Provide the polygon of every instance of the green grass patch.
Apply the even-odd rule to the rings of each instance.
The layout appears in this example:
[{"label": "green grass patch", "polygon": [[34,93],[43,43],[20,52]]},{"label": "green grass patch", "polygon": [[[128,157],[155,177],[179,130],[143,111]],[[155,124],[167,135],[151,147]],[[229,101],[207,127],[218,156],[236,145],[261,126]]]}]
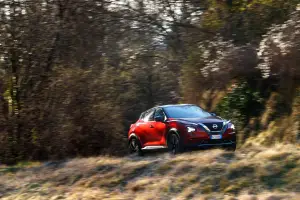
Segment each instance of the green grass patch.
[{"label": "green grass patch", "polygon": [[228,170],[227,175],[228,179],[235,179],[247,176],[253,176],[253,175],[255,171],[255,166],[247,165],[241,164],[243,165],[236,164],[235,165],[231,165],[229,169]]},{"label": "green grass patch", "polygon": [[28,185],[28,188],[29,190],[39,188],[42,186],[38,183],[32,183]]},{"label": "green grass patch", "polygon": [[156,169],[156,172],[161,175],[166,173],[173,169],[172,165],[173,166],[170,162],[168,163],[163,164]]}]

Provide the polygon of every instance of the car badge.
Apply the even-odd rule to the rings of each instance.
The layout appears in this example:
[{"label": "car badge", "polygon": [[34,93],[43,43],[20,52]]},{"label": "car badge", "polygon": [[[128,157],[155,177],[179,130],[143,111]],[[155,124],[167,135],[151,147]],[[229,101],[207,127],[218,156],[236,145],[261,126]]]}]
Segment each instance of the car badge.
[{"label": "car badge", "polygon": [[215,129],[219,128],[218,127],[218,125],[217,124],[213,124],[212,128],[213,127]]}]

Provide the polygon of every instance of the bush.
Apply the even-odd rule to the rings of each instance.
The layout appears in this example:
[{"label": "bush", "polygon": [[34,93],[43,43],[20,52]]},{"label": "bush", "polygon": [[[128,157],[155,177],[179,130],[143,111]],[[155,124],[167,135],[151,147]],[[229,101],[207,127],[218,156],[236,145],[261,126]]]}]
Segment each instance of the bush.
[{"label": "bush", "polygon": [[263,99],[259,91],[252,87],[245,81],[240,81],[235,88],[224,97],[216,107],[216,113],[221,116],[231,120],[240,128],[244,128],[247,124],[250,118],[255,116],[259,116],[261,112],[262,112],[264,108]]}]

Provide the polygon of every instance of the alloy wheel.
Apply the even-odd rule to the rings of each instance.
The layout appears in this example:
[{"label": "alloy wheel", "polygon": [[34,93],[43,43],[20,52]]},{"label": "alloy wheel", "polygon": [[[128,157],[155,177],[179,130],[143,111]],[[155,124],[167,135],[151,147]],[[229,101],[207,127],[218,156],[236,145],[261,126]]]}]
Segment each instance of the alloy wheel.
[{"label": "alloy wheel", "polygon": [[136,139],[134,138],[133,138],[130,143],[130,148],[131,152],[137,152],[139,149],[139,147]]},{"label": "alloy wheel", "polygon": [[174,154],[178,153],[179,145],[179,138],[174,134],[172,134],[169,141],[170,142],[169,144],[169,148],[171,153]]}]

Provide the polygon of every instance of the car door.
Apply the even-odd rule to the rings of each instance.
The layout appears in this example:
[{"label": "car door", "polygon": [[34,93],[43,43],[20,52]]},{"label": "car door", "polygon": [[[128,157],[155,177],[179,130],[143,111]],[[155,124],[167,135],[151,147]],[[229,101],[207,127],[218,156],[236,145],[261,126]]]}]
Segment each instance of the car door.
[{"label": "car door", "polygon": [[143,124],[141,124],[141,128],[142,128],[144,133],[143,134],[144,144],[145,146],[149,146],[154,145],[155,141],[155,131],[153,121],[154,123],[154,115],[155,109],[152,109],[148,111],[143,119]]},{"label": "car door", "polygon": [[156,121],[155,120],[156,117],[160,117],[165,120],[166,120],[166,117],[162,109],[161,108],[157,108],[155,111],[154,115],[153,120],[151,123],[153,131],[152,130],[153,138],[154,142],[155,140],[155,145],[164,145],[165,143],[165,137],[167,127],[165,123],[164,122]]}]

